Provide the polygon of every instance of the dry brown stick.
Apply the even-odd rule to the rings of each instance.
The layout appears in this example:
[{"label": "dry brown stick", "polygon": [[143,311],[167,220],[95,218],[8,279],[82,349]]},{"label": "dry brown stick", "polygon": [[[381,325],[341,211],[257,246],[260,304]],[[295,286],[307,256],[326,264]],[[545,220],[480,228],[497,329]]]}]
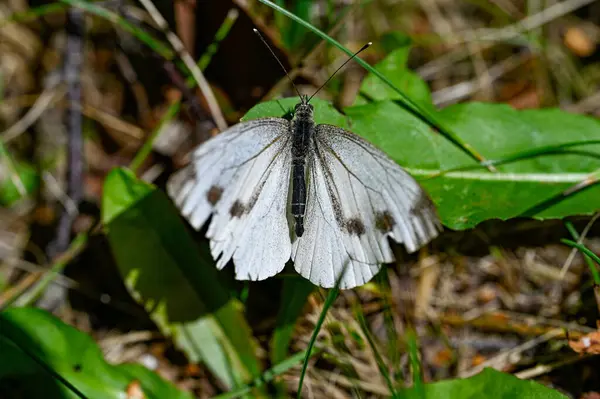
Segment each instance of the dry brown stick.
[{"label": "dry brown stick", "polygon": [[227,124],[219,106],[215,96],[209,84],[200,70],[190,55],[185,49],[183,44],[179,38],[173,32],[169,30],[168,25],[166,21],[150,0],[139,0],[146,9],[156,24],[165,32],[167,39],[171,44],[194,78],[206,100],[207,104],[215,123],[220,130],[226,130]]}]

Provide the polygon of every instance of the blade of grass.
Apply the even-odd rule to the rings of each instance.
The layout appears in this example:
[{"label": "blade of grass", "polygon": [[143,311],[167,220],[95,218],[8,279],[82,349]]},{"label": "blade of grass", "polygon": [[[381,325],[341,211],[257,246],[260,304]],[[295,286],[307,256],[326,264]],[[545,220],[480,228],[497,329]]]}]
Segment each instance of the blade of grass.
[{"label": "blade of grass", "polygon": [[[569,246],[576,248],[584,254],[593,260],[600,267],[600,257],[593,252],[585,246],[574,241],[566,239],[561,239],[561,242]],[[598,267],[592,264],[588,264],[591,273],[595,284],[600,286],[600,272],[598,271]]]},{"label": "blade of grass", "polygon": [[[276,377],[283,374],[295,366],[303,359],[307,357],[308,349],[295,354],[277,364],[263,373],[260,378],[255,379],[252,383],[244,387],[213,397],[213,399],[230,399],[242,396],[250,392],[252,388],[261,386],[272,381]],[[313,351],[312,356],[320,352],[318,349]]]},{"label": "blade of grass", "polygon": [[198,67],[190,54],[185,48],[183,43],[176,34],[169,29],[167,22],[151,0],[139,0],[157,26],[162,29],[164,34],[171,45],[175,50],[179,58],[183,62],[190,73],[194,78],[196,83],[206,102],[206,104],[215,123],[220,130],[227,129],[227,124],[214,94],[208,82]]},{"label": "blade of grass", "polygon": [[392,397],[396,397],[396,392],[395,388],[388,371],[387,366],[378,350],[375,342],[367,326],[362,310],[358,304],[354,304],[354,313],[357,320],[362,331],[365,336],[374,355],[379,370],[381,374],[385,380]]},{"label": "blade of grass", "polygon": [[237,20],[239,13],[238,9],[233,8],[229,10],[229,11],[225,19],[215,34],[212,42],[207,48],[204,54],[200,58],[198,62],[198,67],[203,71],[207,68],[212,58],[217,51],[221,42],[227,37],[231,29]]},{"label": "blade of grass", "polygon": [[[463,141],[456,133],[444,126],[434,110],[426,108],[414,102],[409,98],[387,78],[374,68],[358,57],[354,57],[355,61],[369,72],[375,75],[401,96],[400,104],[407,110],[429,125],[435,128],[443,134],[452,142],[473,158],[480,162],[488,160],[469,144]],[[324,40],[338,48],[349,56],[353,56],[353,52],[348,49],[325,33],[306,21],[298,17],[292,13],[268,0],[258,0],[262,3],[283,14],[313,32]],[[487,167],[491,170],[494,170],[492,165]]]},{"label": "blade of grass", "polygon": [[330,289],[322,310],[320,314],[314,330],[311,336],[306,353],[300,374],[297,397],[299,399],[301,399],[301,395],[303,383],[311,353],[317,338],[319,332],[321,327],[324,322],[327,313],[329,309],[332,305],[337,297],[339,293],[339,283],[341,280],[341,276],[334,288]]},{"label": "blade of grass", "polygon": [[393,375],[392,374],[394,384],[396,384],[403,379],[403,374],[401,362],[402,352],[401,347],[404,346],[400,344],[397,330],[394,321],[394,317],[392,311],[392,295],[388,275],[387,273],[379,273],[377,277],[383,303],[383,307],[382,309],[387,336],[388,357]]},{"label": "blade of grass", "polygon": [[421,364],[419,356],[417,337],[415,331],[411,328],[407,330],[406,337],[409,359],[410,364],[412,373],[413,385],[413,389],[416,394],[418,398],[425,398],[425,394],[424,385],[422,377],[422,373]]},{"label": "blade of grass", "polygon": [[[578,243],[582,242],[580,241],[581,236],[585,237],[587,233],[597,218],[600,214],[598,212],[590,221],[583,231],[581,235],[577,232],[574,226],[570,221],[565,221],[565,226],[573,238]],[[595,298],[598,310],[600,311],[600,285],[595,281],[593,288]],[[584,259],[588,267],[591,271],[596,270],[596,268],[591,258],[585,254],[583,254]],[[564,275],[570,263],[568,259],[561,271],[561,275]],[[571,259],[571,256],[568,258]]]},{"label": "blade of grass", "polygon": [[[544,146],[515,153],[503,158],[484,161],[477,165],[469,165],[445,170],[434,174],[430,177],[435,177],[443,175],[447,173],[462,171],[473,170],[489,166],[497,166],[513,162],[545,155],[552,155],[569,153],[568,148],[586,145],[600,144],[600,140],[585,140],[583,141],[576,141],[555,145]],[[589,155],[598,157],[596,153],[590,152]]]},{"label": "blade of grass", "polygon": [[162,116],[156,128],[155,128],[135,155],[129,166],[132,171],[137,174],[137,171],[144,161],[152,151],[154,141],[158,135],[162,132],[164,126],[176,117],[181,108],[181,101],[177,101],[170,105],[166,112]]},{"label": "blade of grass", "polygon": [[[162,117],[157,126],[150,135],[136,154],[129,167],[132,171],[136,172],[152,150],[154,141],[161,131],[163,127],[177,115],[181,108],[181,100],[177,100],[170,106]],[[237,14],[230,12],[215,35],[213,42],[204,55],[201,56],[198,62],[198,66],[203,72],[208,65],[212,57],[211,51],[216,52],[218,45],[227,35],[230,31],[237,18]],[[193,77],[188,77],[186,84],[192,89],[194,82]]]},{"label": "blade of grass", "polygon": [[[567,220],[565,222],[565,226],[568,231],[571,235],[573,239],[579,243],[581,236],[577,231],[573,223]],[[584,238],[591,227],[591,226],[598,216],[597,213],[590,221],[590,222],[582,232]],[[593,268],[594,266],[593,262],[590,257],[584,254],[584,259],[588,265],[588,267]]]}]

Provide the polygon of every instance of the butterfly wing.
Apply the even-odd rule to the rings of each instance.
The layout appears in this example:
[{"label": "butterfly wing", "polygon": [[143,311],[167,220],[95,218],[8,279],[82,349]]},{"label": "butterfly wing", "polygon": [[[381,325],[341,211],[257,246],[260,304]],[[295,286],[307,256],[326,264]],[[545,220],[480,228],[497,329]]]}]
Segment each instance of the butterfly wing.
[{"label": "butterfly wing", "polygon": [[180,209],[182,214],[196,230],[202,227],[212,213],[213,217],[207,232],[213,257],[217,260],[217,267],[221,269],[233,258],[237,280],[261,280],[281,272],[291,253],[291,242],[286,212],[291,160],[289,122],[279,118],[265,118],[238,124],[204,143],[194,151],[190,164],[172,176],[167,185],[168,192]]},{"label": "butterfly wing", "polygon": [[351,288],[366,283],[379,271],[381,263],[388,263],[394,260],[387,236],[404,244],[408,252],[413,252],[439,234],[441,227],[432,202],[414,179],[385,154],[357,135],[332,125],[317,125],[308,161],[309,181],[304,235],[294,240],[292,256],[297,271],[317,285],[331,288],[342,275],[340,288]]}]

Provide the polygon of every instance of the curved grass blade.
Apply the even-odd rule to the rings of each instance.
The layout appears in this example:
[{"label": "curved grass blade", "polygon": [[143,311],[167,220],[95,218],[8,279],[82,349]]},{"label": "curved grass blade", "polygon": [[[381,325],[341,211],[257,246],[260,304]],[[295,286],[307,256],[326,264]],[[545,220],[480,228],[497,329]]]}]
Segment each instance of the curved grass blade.
[{"label": "curved grass blade", "polygon": [[[588,223],[586,227],[583,231],[581,235],[577,232],[572,222],[568,221],[565,221],[565,226],[573,238],[575,240],[579,243],[581,242],[580,240],[581,236],[585,236],[591,227],[600,216],[600,213],[597,213]],[[600,312],[600,284],[597,279],[594,279],[593,289],[597,307]],[[586,263],[591,272],[593,277],[597,277],[593,273],[597,270],[592,259],[588,256],[584,254],[583,256]],[[565,265],[560,273],[564,275],[563,271],[566,272],[567,263]]]},{"label": "curved grass blade", "polygon": [[544,146],[515,153],[503,158],[497,159],[491,159],[476,165],[470,165],[449,169],[435,173],[430,178],[441,176],[448,173],[479,169],[488,166],[498,166],[509,163],[545,155],[552,155],[573,153],[573,152],[586,154],[594,157],[598,157],[598,154],[593,152],[575,151],[567,151],[567,149],[578,146],[600,144],[600,140],[582,140],[561,144]]},{"label": "curved grass blade", "polygon": [[[441,119],[434,110],[428,109],[414,102],[408,97],[388,79],[382,74],[370,65],[358,57],[353,59],[365,69],[379,78],[397,93],[400,97],[399,101],[402,107],[410,112],[429,125],[435,128],[465,152],[480,163],[488,160],[469,144],[465,142],[454,132],[445,126]],[[262,3],[285,15],[313,32],[351,57],[354,53],[341,44],[313,25],[300,18],[283,8],[275,4],[268,0],[258,0]],[[489,166],[490,170],[493,170],[493,166]]]},{"label": "curved grass blade", "polygon": [[396,391],[388,370],[387,371],[387,366],[378,350],[375,342],[367,326],[362,310],[359,306],[355,304],[354,307],[354,313],[357,320],[361,329],[367,340],[375,358],[378,367],[381,374],[385,380],[392,397],[396,397]]},{"label": "curved grass blade", "polygon": [[135,174],[137,170],[142,164],[152,151],[154,142],[165,126],[168,123],[176,117],[181,108],[181,101],[177,101],[170,105],[166,112],[162,115],[161,119],[139,150],[138,150],[130,164],[129,167]]},{"label": "curved grass blade", "polygon": [[[298,399],[301,399],[302,388],[304,379],[308,365],[308,362],[311,356],[312,350],[316,341],[319,332],[321,327],[324,322],[326,315],[329,309],[332,305],[337,297],[339,293],[339,285],[340,279],[339,279],[334,288],[330,289],[322,310],[319,316],[319,318],[316,324],[310,340],[308,346],[300,375],[297,396]],[[340,277],[343,276],[343,272]]]},{"label": "curved grass blade", "polygon": [[[593,252],[585,246],[574,241],[566,239],[561,239],[561,242],[569,246],[576,248],[584,254],[593,260],[600,267],[600,257]],[[590,267],[590,271],[593,277],[594,281],[596,285],[600,285],[600,272],[597,266],[587,264],[592,267]]]},{"label": "curved grass blade", "polygon": [[387,337],[387,341],[386,343],[389,361],[392,374],[392,380],[396,387],[403,382],[402,358],[404,345],[400,343],[399,335],[394,322],[392,294],[388,275],[387,273],[379,273],[377,277],[383,306],[382,310]]},{"label": "curved grass blade", "polygon": [[415,398],[416,397],[421,398],[425,398],[425,389],[422,376],[422,372],[421,363],[419,358],[417,337],[415,332],[412,328],[407,331],[406,336],[407,345],[410,365],[411,367],[413,383],[413,389],[416,394]]},{"label": "curved grass blade", "polygon": [[231,8],[228,12],[225,19],[215,34],[212,43],[207,47],[205,52],[200,58],[197,65],[200,70],[204,71],[208,66],[214,55],[217,51],[221,43],[228,35],[231,29],[237,20],[239,16],[239,11],[235,8]]},{"label": "curved grass blade", "polygon": [[[250,384],[244,387],[213,397],[213,399],[231,399],[240,397],[250,392],[253,388],[257,388],[274,380],[278,376],[283,374],[298,364],[301,360],[306,358],[308,351],[302,351],[293,355],[267,370],[260,377],[256,379]],[[317,349],[312,352],[311,356],[313,356],[321,351]]]},{"label": "curved grass blade", "polygon": [[[568,221],[565,221],[565,226],[573,238],[573,240],[577,241],[579,244],[580,236],[580,235],[575,228],[575,227],[572,222]],[[584,254],[584,259],[590,269],[591,270],[595,268],[593,260],[588,256]],[[593,224],[596,219],[597,216],[600,216],[600,214],[598,214],[592,218],[589,224]],[[597,280],[595,283],[597,286],[599,283]],[[585,234],[585,231],[581,234]]]},{"label": "curved grass blade", "polygon": [[600,182],[600,169],[593,172],[578,182],[569,187],[565,190],[545,200],[538,203],[522,212],[521,216],[529,217],[533,217],[553,206],[555,206],[576,193],[590,188]]}]

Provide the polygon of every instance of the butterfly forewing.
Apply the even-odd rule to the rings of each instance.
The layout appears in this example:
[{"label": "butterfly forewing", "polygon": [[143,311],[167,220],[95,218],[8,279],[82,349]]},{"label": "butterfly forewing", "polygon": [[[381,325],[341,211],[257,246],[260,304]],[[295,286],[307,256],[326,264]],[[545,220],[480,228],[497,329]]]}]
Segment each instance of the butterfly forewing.
[{"label": "butterfly forewing", "polygon": [[408,252],[412,252],[436,236],[441,228],[433,206],[425,193],[413,178],[382,152],[358,136],[335,126],[327,125],[317,125],[309,157],[309,193],[306,213],[305,234],[312,239],[295,239],[292,256],[297,271],[316,284],[327,287],[333,286],[344,270],[340,287],[350,288],[368,282],[379,269],[379,264],[391,262],[394,258],[386,236],[404,244]]},{"label": "butterfly forewing", "polygon": [[192,155],[192,160],[188,166],[175,174],[168,183],[168,191],[192,226],[198,229],[204,224],[210,215],[214,214],[206,236],[211,239],[211,253],[217,261],[217,266],[222,269],[233,256],[237,279],[262,280],[279,272],[290,257],[291,243],[286,215],[287,199],[291,161],[289,147],[289,122],[279,118],[265,118],[239,124],[216,136],[200,146]]}]

